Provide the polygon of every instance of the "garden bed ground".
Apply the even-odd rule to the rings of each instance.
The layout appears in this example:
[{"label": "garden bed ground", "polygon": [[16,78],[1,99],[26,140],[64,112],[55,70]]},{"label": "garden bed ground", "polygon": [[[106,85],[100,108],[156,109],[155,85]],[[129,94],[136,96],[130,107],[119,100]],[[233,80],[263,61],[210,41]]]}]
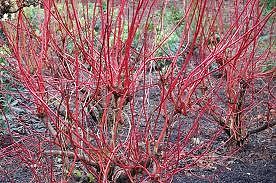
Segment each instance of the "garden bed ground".
[{"label": "garden bed ground", "polygon": [[[252,135],[249,141],[241,148],[239,152],[228,159],[227,163],[223,164],[213,164],[212,168],[194,170],[189,173],[185,172],[179,174],[174,178],[173,183],[202,183],[206,182],[237,183],[246,183],[250,182],[255,183],[274,183],[276,180],[276,133],[275,129],[268,129],[256,135]],[[4,183],[15,182],[29,182],[31,173],[30,170],[22,168],[23,169],[18,169],[16,173],[9,179],[3,175],[0,176],[1,177],[0,182]],[[72,182],[79,182],[83,183],[87,182],[85,177],[78,180],[71,178]],[[1,169],[6,169],[2,165]],[[200,175],[200,177],[193,176],[196,175]]]},{"label": "garden bed ground", "polygon": [[173,183],[183,183],[181,182],[190,183],[194,183],[209,182],[211,179],[211,182],[232,183],[246,183],[250,182],[255,183],[274,183],[276,180],[276,132],[274,128],[274,132],[271,128],[270,130],[266,130],[256,135],[252,135],[250,139],[238,153],[229,159],[228,163],[224,165],[215,166],[215,170],[202,170],[194,173],[201,175],[207,175],[205,174],[215,173],[210,177],[204,177],[209,180],[204,180],[203,177],[199,178],[192,176],[179,175],[174,179]]}]

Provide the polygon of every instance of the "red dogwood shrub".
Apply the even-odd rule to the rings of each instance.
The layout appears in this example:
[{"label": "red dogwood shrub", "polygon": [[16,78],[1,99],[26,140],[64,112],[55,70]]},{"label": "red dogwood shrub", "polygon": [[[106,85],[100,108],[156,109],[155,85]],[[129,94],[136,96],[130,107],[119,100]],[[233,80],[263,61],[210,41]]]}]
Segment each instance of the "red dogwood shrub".
[{"label": "red dogwood shrub", "polygon": [[[77,169],[85,172],[92,179],[102,182],[170,182],[175,174],[200,166],[207,167],[215,161],[222,161],[221,155],[232,154],[237,148],[227,146],[229,141],[234,141],[241,146],[250,134],[273,125],[270,118],[274,103],[270,101],[274,98],[271,86],[275,71],[274,67],[267,69],[273,57],[273,22],[268,22],[275,10],[263,16],[263,10],[258,0],[250,0],[245,2],[194,0],[181,2],[148,0],[130,1],[85,1],[62,1],[44,0],[32,16],[28,15],[27,7],[17,5],[18,11],[16,19],[0,23],[6,39],[2,41],[6,51],[1,53],[4,59],[0,69],[2,79],[0,93],[2,98],[11,98],[15,105],[1,103],[1,114],[5,132],[0,142],[1,172],[3,180],[15,179],[16,173],[24,168],[30,181],[43,182],[69,181]],[[251,123],[250,113],[255,107],[267,103],[267,121],[262,124]],[[266,93],[267,100],[257,99]],[[255,125],[265,125],[252,130]],[[265,35],[266,41],[261,40]]]}]

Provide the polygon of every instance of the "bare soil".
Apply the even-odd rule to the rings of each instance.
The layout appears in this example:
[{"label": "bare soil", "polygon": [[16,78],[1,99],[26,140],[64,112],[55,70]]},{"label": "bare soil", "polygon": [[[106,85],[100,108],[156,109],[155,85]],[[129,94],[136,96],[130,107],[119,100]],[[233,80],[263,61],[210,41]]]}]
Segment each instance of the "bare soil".
[{"label": "bare soil", "polygon": [[[264,131],[257,134],[252,135],[248,141],[240,150],[236,155],[229,159],[225,165],[220,165],[211,170],[209,169],[202,169],[196,172],[190,172],[190,175],[184,174],[180,174],[175,177],[173,182],[176,183],[202,183],[207,182],[230,183],[272,183],[276,182],[276,132],[275,128],[273,129],[268,129]],[[198,175],[198,177],[192,175]]]}]

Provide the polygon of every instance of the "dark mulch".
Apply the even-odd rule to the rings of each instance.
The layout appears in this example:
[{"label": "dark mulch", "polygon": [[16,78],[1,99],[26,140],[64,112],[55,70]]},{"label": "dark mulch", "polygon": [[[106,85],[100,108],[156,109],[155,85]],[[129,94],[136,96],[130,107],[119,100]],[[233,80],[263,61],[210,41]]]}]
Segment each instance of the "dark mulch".
[{"label": "dark mulch", "polygon": [[246,164],[239,162],[235,162],[231,165],[229,170],[222,172],[216,177],[213,178],[215,179],[206,180],[198,178],[192,177],[185,177],[179,176],[175,178],[173,182],[176,183],[183,183],[181,182],[190,183],[202,183],[206,182],[237,183],[258,183],[275,183],[276,181],[276,169],[275,164],[276,166],[276,161],[274,160],[258,160],[251,164]]},{"label": "dark mulch", "polygon": [[[173,183],[202,183],[206,182],[229,183],[276,183],[276,136],[275,129],[269,129],[255,135],[252,135],[248,142],[244,146],[231,160],[231,158],[226,162],[224,166],[218,166],[216,170],[211,171],[202,169],[202,170],[197,172],[193,172],[194,174],[201,175],[201,177],[197,177],[190,175],[184,174],[180,174],[174,178]],[[209,174],[209,177],[205,176]]]}]

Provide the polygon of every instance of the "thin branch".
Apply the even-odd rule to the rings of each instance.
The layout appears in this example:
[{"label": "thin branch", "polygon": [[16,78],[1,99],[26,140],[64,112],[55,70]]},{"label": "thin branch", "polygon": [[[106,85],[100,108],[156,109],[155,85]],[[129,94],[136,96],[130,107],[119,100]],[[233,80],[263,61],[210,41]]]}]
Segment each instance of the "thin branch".
[{"label": "thin branch", "polygon": [[89,165],[93,166],[94,167],[98,170],[100,166],[98,165],[100,164],[96,163],[93,161],[86,155],[77,154],[71,151],[53,150],[47,150],[49,151],[44,151],[45,154],[58,155],[64,155],[68,157],[69,158],[74,158],[76,156],[78,160],[82,160],[83,161]]},{"label": "thin branch", "polygon": [[263,125],[262,126],[249,131],[248,132],[246,137],[248,137],[250,135],[261,132],[262,131],[268,129],[266,128],[270,128],[276,125],[276,121],[275,120],[271,122],[267,122]]}]

